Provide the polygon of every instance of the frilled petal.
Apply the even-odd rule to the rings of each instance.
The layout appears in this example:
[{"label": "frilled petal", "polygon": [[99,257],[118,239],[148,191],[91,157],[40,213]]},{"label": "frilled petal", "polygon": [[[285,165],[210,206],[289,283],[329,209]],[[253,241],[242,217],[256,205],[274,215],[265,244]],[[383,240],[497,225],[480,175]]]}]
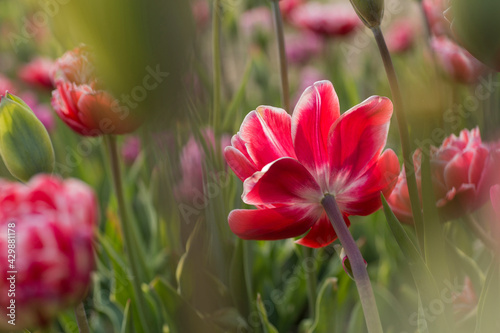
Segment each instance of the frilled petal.
[{"label": "frilled petal", "polygon": [[392,102],[385,97],[373,96],[346,112],[336,121],[331,130],[329,145],[329,149],[331,174],[344,178],[346,182],[352,179],[359,177],[375,163],[385,145],[389,128],[390,119],[393,111]]},{"label": "frilled petal", "polygon": [[228,218],[229,222],[229,226],[233,233],[243,239],[262,240],[274,240],[283,239],[300,236],[308,230],[318,219],[321,215],[322,210],[310,205],[300,205],[296,204],[291,206],[286,206],[275,208],[267,208],[252,210],[248,210],[240,209],[231,211]]},{"label": "frilled petal", "polygon": [[327,171],[328,157],[328,137],[331,127],[340,115],[338,98],[332,84],[328,81],[320,81],[305,90],[295,108],[292,118],[292,136],[295,150],[298,160],[312,173],[321,177],[324,177]]},{"label": "frilled petal", "polygon": [[447,164],[444,170],[444,177],[447,188],[450,189],[454,187],[458,189],[462,184],[469,184],[469,168],[473,159],[474,155],[474,151],[465,151],[460,154],[456,154],[452,160]]},{"label": "frilled petal", "polygon": [[307,203],[320,203],[322,196],[321,190],[314,178],[302,164],[296,160],[291,158],[281,158],[265,167],[262,171],[254,174],[244,182],[244,192],[242,198],[245,203],[255,205],[278,204]]},{"label": "frilled petal", "polygon": [[[330,244],[337,239],[337,236],[330,221],[325,212],[319,220],[315,223],[307,234],[307,235],[295,242],[301,245],[313,248],[318,248],[326,246]],[[344,220],[347,226],[350,227],[350,222],[347,216],[344,214]]]},{"label": "frilled petal", "polygon": [[291,131],[291,118],[285,110],[267,106],[259,106],[256,110],[249,113],[244,120],[238,133],[240,138],[245,144],[248,154],[256,165],[259,170],[267,164],[281,157],[296,157],[292,146]]},{"label": "frilled petal", "polygon": [[400,170],[399,160],[394,152],[390,149],[385,151],[371,168],[358,178],[347,184],[343,190],[336,196],[337,202],[342,211],[349,215],[360,215],[364,216],[372,213],[381,207],[380,193],[382,192],[387,198],[390,195],[397,181]]}]

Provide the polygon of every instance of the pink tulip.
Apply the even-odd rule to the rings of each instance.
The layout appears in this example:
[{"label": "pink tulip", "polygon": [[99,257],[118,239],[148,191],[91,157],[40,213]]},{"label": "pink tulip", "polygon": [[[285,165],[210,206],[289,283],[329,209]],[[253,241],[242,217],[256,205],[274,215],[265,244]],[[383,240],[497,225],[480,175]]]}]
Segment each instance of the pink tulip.
[{"label": "pink tulip", "polygon": [[292,35],[287,35],[285,39],[286,54],[288,62],[292,65],[295,64],[303,64],[305,63],[322,52],[324,46],[324,42],[322,38],[313,33],[309,32],[303,32],[303,33]]},{"label": "pink tulip", "polygon": [[135,136],[130,136],[126,138],[125,139],[122,145],[121,153],[122,157],[127,164],[133,164],[139,155],[141,151],[141,141],[139,137]]},{"label": "pink tulip", "polygon": [[[443,220],[455,219],[465,214],[473,212],[487,202],[490,188],[493,183],[498,164],[489,147],[482,142],[478,128],[471,130],[463,130],[458,137],[452,135],[446,139],[439,148],[432,146],[430,159],[433,185],[439,211]],[[412,223],[411,209],[406,182],[402,173],[394,190],[388,201],[395,214],[401,222]],[[414,166],[419,187],[421,182],[421,150],[417,150],[414,155]]]},{"label": "pink tulip", "polygon": [[88,46],[82,45],[64,54],[55,62],[52,74],[53,82],[56,83],[60,80],[71,82],[77,85],[81,85],[85,84],[92,85],[95,83],[95,68],[93,64],[93,56]]},{"label": "pink tulip", "polygon": [[[95,266],[93,249],[94,231],[97,221],[97,203],[93,192],[86,184],[74,179],[64,180],[46,175],[38,175],[25,185],[17,182],[0,181],[0,222],[1,228],[0,249],[0,260],[2,267],[0,274],[0,304],[3,320],[0,321],[0,330],[11,330],[13,326],[7,323],[7,307],[13,298],[8,296],[10,285],[8,277],[15,274],[15,283],[16,329],[47,326],[60,312],[80,302],[88,289],[92,272]],[[9,263],[7,254],[9,248],[15,250],[15,261]],[[18,271],[13,274],[7,271]]]},{"label": "pink tulip", "polygon": [[232,139],[232,146],[225,148],[226,161],[235,173],[244,183],[243,202],[257,206],[256,210],[238,209],[231,212],[228,219],[231,230],[238,236],[244,239],[272,240],[296,237],[308,232],[298,243],[302,245],[315,248],[328,245],[338,238],[320,202],[326,194],[333,194],[348,226],[348,215],[369,215],[381,207],[380,193],[390,194],[395,184],[400,167],[396,154],[390,149],[383,152],[387,137],[392,110],[391,100],[375,95],[341,115],[337,96],[330,81],[321,81],[306,89],[291,116],[284,110],[262,105],[247,115],[242,124],[240,130]]},{"label": "pink tulip", "polygon": [[35,58],[30,62],[22,67],[20,69],[18,73],[19,78],[29,85],[36,87],[52,90],[54,86],[52,79],[54,68],[54,63],[52,60],[45,58]]},{"label": "pink tulip", "polygon": [[497,220],[500,222],[500,185],[495,185],[491,187],[490,191],[490,195],[491,201],[494,211],[496,215]]},{"label": "pink tulip", "polygon": [[210,8],[209,4],[207,0],[197,0],[193,2],[192,1],[191,10],[192,8],[192,13],[196,23],[197,27],[200,29],[206,28],[210,21]]},{"label": "pink tulip", "polygon": [[[180,180],[175,189],[175,196],[180,201],[191,201],[195,198],[204,198],[204,186],[207,181],[204,166],[206,162],[205,159],[206,157],[203,145],[192,135],[189,140],[181,151],[180,160],[180,166],[182,175]],[[209,149],[215,149],[215,139],[213,131],[210,129],[206,129],[203,133],[203,137]],[[226,147],[230,145],[230,140],[229,136],[225,135],[221,139],[220,145],[221,152]]]},{"label": "pink tulip", "polygon": [[448,9],[449,5],[449,0],[423,0],[422,3],[423,9],[432,34],[438,36],[451,34],[450,26],[450,22],[446,18],[444,12]]},{"label": "pink tulip", "polygon": [[416,33],[416,29],[414,24],[406,19],[402,19],[393,23],[390,28],[386,34],[387,45],[391,53],[402,53],[410,49],[413,45],[415,41]]},{"label": "pink tulip", "polygon": [[472,83],[478,80],[479,76],[485,72],[486,68],[484,65],[475,58],[467,51],[452,41],[445,37],[433,37],[431,41],[431,45],[439,60],[441,65],[447,74],[453,79],[462,83]]},{"label": "pink tulip", "polygon": [[245,35],[251,37],[255,36],[259,34],[268,34],[273,30],[272,16],[271,12],[268,7],[264,6],[260,6],[246,11],[241,15],[240,20],[240,26],[242,30]]},{"label": "pink tulip", "polygon": [[282,14],[285,19],[288,19],[294,10],[305,2],[305,0],[280,0],[279,3],[280,9]]},{"label": "pink tulip", "polygon": [[17,93],[17,89],[16,88],[9,78],[5,77],[4,75],[0,74],[0,96],[4,96],[6,91],[7,91],[10,93]]},{"label": "pink tulip", "polygon": [[321,35],[331,37],[344,36],[350,34],[363,24],[350,4],[327,3],[309,2],[300,6],[293,11],[290,16],[290,20],[292,24],[302,29],[308,30]]}]

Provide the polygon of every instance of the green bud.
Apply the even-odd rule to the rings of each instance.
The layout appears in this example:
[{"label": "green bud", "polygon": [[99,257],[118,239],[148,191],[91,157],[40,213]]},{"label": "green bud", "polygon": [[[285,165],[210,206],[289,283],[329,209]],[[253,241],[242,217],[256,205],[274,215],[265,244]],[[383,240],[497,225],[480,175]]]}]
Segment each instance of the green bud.
[{"label": "green bud", "polygon": [[499,18],[500,8],[500,1],[496,0],[455,0],[451,2],[451,11],[449,15],[452,21],[452,29],[456,37],[463,47],[467,49],[474,56],[485,64],[500,72],[500,22]]},{"label": "green bud", "polygon": [[357,14],[366,26],[371,29],[380,26],[383,17],[384,11],[384,0],[350,0],[351,3],[355,10]]},{"label": "green bud", "polygon": [[0,101],[0,154],[7,168],[13,176],[24,182],[28,181],[32,176],[38,173],[52,173],[54,169],[55,160],[53,147],[48,132],[29,107],[19,98],[8,93]]}]

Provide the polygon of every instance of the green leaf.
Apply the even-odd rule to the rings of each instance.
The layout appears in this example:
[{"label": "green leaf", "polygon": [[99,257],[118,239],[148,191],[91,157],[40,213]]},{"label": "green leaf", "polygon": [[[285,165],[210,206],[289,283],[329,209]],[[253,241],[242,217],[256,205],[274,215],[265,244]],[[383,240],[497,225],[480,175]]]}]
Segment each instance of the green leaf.
[{"label": "green leaf", "polygon": [[262,301],[260,294],[258,294],[257,297],[257,307],[259,315],[262,325],[264,333],[278,333],[278,330],[269,322],[264,304]]},{"label": "green leaf", "polygon": [[[406,233],[389,206],[383,194],[381,194],[384,212],[390,228],[400,248],[407,260],[416,286],[419,292],[419,296],[424,309],[427,309],[435,303],[443,302],[440,298],[440,291],[432,275],[419,252]],[[444,313],[438,313],[427,319],[433,319],[428,321],[429,332],[449,332],[449,326]]]},{"label": "green leaf", "polygon": [[500,267],[498,257],[495,257],[488,270],[485,283],[479,300],[476,326],[475,333],[481,333],[500,332],[500,318],[499,313],[500,301]]},{"label": "green leaf", "polygon": [[40,173],[52,173],[55,166],[55,159],[53,146],[48,133],[44,126],[26,104],[22,100],[15,96],[8,93],[1,99],[0,106],[0,153],[9,172],[15,177],[26,183],[34,175]]},{"label": "green leaf", "polygon": [[316,302],[316,315],[312,324],[307,331],[307,333],[325,333],[332,332],[332,327],[335,327],[335,315],[338,305],[337,292],[338,288],[337,283],[337,278],[327,278],[321,286]]},{"label": "green leaf", "polygon": [[123,319],[121,328],[120,333],[132,333],[132,329],[131,328],[132,324],[131,324],[130,305],[130,300],[128,300],[125,307],[123,315]]}]

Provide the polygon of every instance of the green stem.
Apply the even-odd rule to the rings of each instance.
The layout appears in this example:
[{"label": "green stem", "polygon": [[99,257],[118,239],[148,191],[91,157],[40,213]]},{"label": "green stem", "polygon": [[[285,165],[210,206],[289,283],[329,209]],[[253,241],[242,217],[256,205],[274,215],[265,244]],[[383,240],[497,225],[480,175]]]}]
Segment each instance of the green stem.
[{"label": "green stem", "polygon": [[220,7],[220,0],[214,0],[213,3],[212,31],[213,59],[212,58],[213,64],[213,123],[212,125],[214,133],[217,134],[217,130],[218,126],[220,110],[221,90],[221,75],[220,40],[220,32],[221,28],[220,23],[220,14],[221,16]]},{"label": "green stem", "polygon": [[134,254],[135,249],[133,235],[133,227],[128,219],[127,210],[125,204],[121,172],[118,151],[115,136],[105,136],[105,140],[109,150],[111,169],[115,194],[117,198],[118,207],[122,230],[124,237],[125,249],[132,272],[132,282],[134,294],[136,302],[136,307],[139,315],[140,323],[143,328],[148,328],[147,321],[145,301],[142,294],[139,270],[139,264],[137,258]]},{"label": "green stem", "polygon": [[364,260],[355,241],[350,233],[333,195],[327,194],[321,202],[339,239],[350,262],[353,275],[358,291],[368,330],[369,333],[383,333],[382,327],[373,291]]},{"label": "green stem", "polygon": [[423,220],[419,196],[415,173],[414,169],[412,151],[410,143],[410,138],[407,119],[403,107],[402,98],[397,78],[389,51],[380,27],[371,28],[376,41],[381,55],[389,83],[393,99],[395,112],[399,129],[400,137],[404,160],[405,174],[408,186],[413,216],[415,223],[416,231],[418,238],[421,251],[424,249],[424,243]]},{"label": "green stem", "polygon": [[[317,289],[317,285],[316,264],[311,267],[309,265],[305,265],[306,269],[306,278],[308,299],[309,313],[310,318],[314,320],[316,316],[316,309]],[[302,247],[303,250],[304,260],[314,260],[314,249],[307,247]]]},{"label": "green stem", "polygon": [[90,333],[90,329],[88,323],[84,307],[83,302],[81,302],[76,306],[75,311],[75,313],[78,326],[79,330],[80,333]]},{"label": "green stem", "polygon": [[285,110],[290,113],[291,111],[290,107],[289,84],[288,77],[287,60],[285,51],[285,47],[283,27],[282,17],[279,5],[279,0],[271,0],[276,34],[278,49],[280,68],[281,83],[282,93],[282,103]]},{"label": "green stem", "polygon": [[464,215],[463,219],[466,224],[472,231],[476,236],[476,237],[480,239],[485,246],[492,250],[496,250],[500,247],[499,246],[488,234],[479,224],[479,223],[472,215],[468,214]]}]

